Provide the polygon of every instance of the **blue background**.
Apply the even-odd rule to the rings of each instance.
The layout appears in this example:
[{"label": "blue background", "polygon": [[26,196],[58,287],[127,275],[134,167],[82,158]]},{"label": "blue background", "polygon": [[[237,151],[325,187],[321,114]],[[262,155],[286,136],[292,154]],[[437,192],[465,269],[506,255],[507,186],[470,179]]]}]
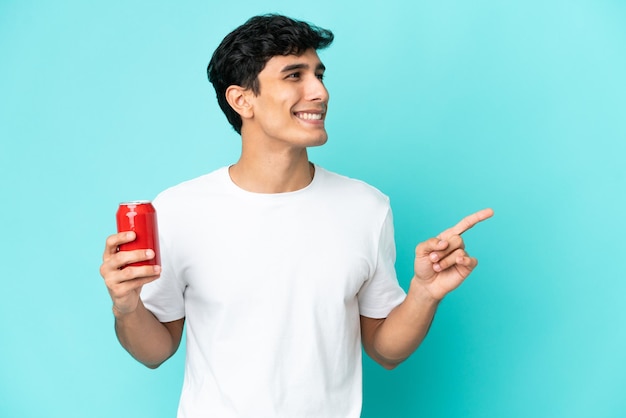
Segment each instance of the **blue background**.
[{"label": "blue background", "polygon": [[256,13],[280,12],[333,29],[337,41],[321,55],[327,67],[326,82],[331,94],[328,145],[311,151],[311,159],[326,168],[367,181],[390,195],[395,215],[399,281],[407,289],[415,245],[482,207],[494,207],[497,216],[466,233],[467,249],[481,261],[472,277],[442,303],[427,340],[408,361],[390,373],[365,359],[363,417],[626,417],[625,204],[626,76],[626,4],[618,0],[526,1],[464,0],[368,2],[323,0],[312,3],[241,1],[224,2],[52,1],[0,0],[0,182],[1,190],[0,417],[173,417],[182,381],[184,350],[155,372],[138,365],[119,345],[114,336],[110,300],[98,272],[105,237],[114,232],[117,202],[128,199],[151,199],[164,188],[235,161],[240,142],[218,107],[204,71],[211,54],[224,35]]}]

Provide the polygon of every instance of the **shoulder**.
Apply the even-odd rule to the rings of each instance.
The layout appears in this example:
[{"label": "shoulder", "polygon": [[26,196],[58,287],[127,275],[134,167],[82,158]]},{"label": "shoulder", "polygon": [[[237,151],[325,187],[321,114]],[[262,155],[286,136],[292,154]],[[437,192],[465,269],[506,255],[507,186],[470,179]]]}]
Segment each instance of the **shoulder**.
[{"label": "shoulder", "polygon": [[164,209],[172,205],[177,206],[186,201],[202,198],[225,188],[227,172],[227,167],[222,167],[212,172],[183,182],[166,189],[157,195],[154,201],[154,206]]},{"label": "shoulder", "polygon": [[324,192],[333,194],[338,199],[350,201],[359,204],[389,206],[389,197],[373,186],[361,180],[353,178],[330,171],[316,165],[316,175],[319,175],[319,186]]}]

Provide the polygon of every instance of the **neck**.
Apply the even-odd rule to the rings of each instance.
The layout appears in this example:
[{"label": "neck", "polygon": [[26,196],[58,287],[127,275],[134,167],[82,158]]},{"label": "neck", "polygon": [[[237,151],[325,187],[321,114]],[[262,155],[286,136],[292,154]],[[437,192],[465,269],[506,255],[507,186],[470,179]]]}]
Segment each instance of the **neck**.
[{"label": "neck", "polygon": [[229,173],[232,180],[236,185],[245,190],[257,193],[282,193],[295,191],[306,187],[311,183],[314,173],[314,166],[309,163],[306,147],[299,150],[283,154],[255,156],[252,152],[243,152],[238,162],[229,168]]}]

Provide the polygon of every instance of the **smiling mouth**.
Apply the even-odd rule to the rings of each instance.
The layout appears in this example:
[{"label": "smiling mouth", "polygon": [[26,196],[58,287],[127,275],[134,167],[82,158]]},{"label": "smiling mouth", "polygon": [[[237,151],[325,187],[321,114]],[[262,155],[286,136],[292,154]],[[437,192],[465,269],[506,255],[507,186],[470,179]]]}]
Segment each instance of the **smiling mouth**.
[{"label": "smiling mouth", "polygon": [[320,120],[324,117],[322,113],[316,113],[300,112],[296,112],[294,115],[300,119],[307,120]]}]

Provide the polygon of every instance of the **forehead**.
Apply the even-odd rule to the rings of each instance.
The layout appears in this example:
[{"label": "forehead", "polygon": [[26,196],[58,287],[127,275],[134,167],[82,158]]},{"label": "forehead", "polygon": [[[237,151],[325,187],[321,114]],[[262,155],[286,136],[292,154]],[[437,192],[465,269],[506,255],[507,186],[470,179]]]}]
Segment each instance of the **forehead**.
[{"label": "forehead", "polygon": [[280,55],[270,58],[267,62],[261,73],[278,73],[295,66],[302,68],[315,70],[321,68],[323,69],[323,65],[317,53],[314,49],[309,49],[299,55],[293,55],[293,54],[284,56]]}]

